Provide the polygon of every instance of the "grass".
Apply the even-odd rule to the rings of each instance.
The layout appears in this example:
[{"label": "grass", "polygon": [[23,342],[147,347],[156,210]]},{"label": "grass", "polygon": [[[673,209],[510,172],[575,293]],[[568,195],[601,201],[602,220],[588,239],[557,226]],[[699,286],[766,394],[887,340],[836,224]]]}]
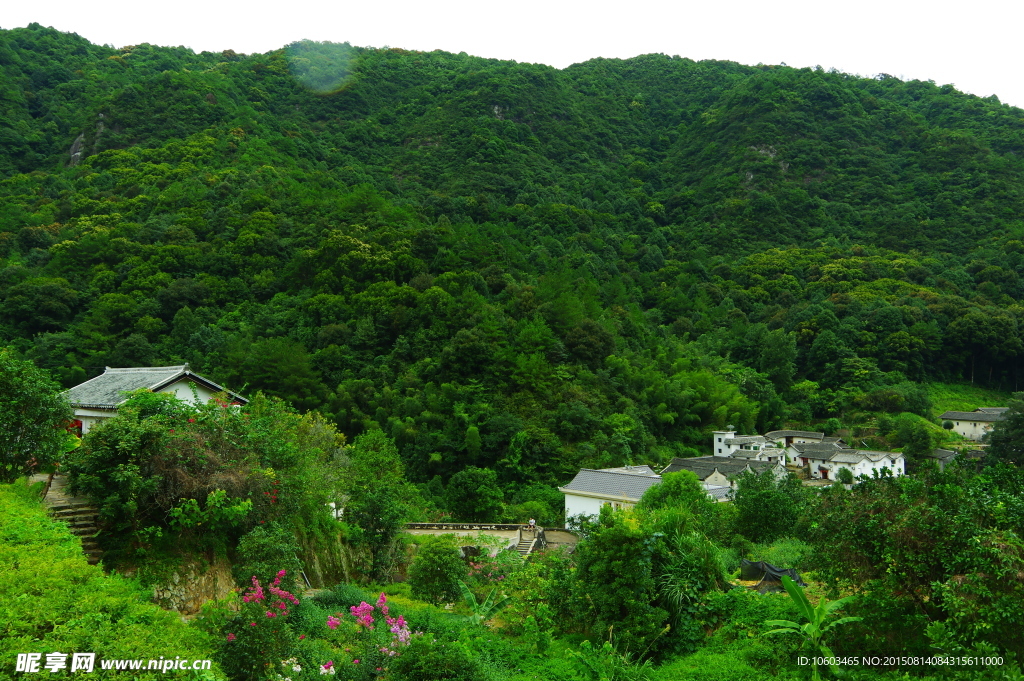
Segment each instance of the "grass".
[{"label": "grass", "polygon": [[[0,679],[8,679],[7,670],[14,670],[16,653],[65,651],[96,653],[97,659],[180,657],[207,659],[212,657],[216,644],[209,634],[185,624],[176,613],[164,611],[150,601],[152,594],[133,579],[104,574],[100,567],[88,564],[78,539],[70,533],[68,526],[49,517],[38,498],[38,489],[28,489],[22,481],[0,487],[0,592],[4,597],[4,612],[0,622]],[[124,672],[100,670],[98,660],[90,679],[124,678]],[[164,677],[160,672],[148,671],[135,675],[138,681],[153,681]],[[218,668],[200,673],[204,681],[224,679]]]},{"label": "grass", "polygon": [[933,382],[927,384],[929,396],[933,404],[933,413],[937,417],[946,411],[973,411],[980,407],[986,407],[1005,406],[1010,398],[1010,393],[981,387],[976,385],[961,383],[945,383]]}]

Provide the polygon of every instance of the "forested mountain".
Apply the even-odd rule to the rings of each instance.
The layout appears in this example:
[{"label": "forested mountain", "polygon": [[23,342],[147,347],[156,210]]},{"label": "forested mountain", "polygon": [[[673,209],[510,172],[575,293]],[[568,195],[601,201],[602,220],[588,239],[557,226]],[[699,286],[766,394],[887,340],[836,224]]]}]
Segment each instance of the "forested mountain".
[{"label": "forested mountain", "polygon": [[595,59],[563,70],[459,55],[303,42],[266,55],[212,54],[143,45],[113,49],[36,25],[0,32],[0,344],[13,346],[70,386],[113,366],[188,363],[236,390],[267,392],[330,416],[350,437],[377,426],[396,440],[410,476],[423,482],[473,465],[496,469],[500,483],[561,482],[576,468],[662,460],[702,447],[707,430],[732,424],[746,431],[864,411],[927,411],[919,380],[942,378],[1016,389],[1020,377],[1024,206],[1024,111],[927,82],[651,55],[625,60]]}]

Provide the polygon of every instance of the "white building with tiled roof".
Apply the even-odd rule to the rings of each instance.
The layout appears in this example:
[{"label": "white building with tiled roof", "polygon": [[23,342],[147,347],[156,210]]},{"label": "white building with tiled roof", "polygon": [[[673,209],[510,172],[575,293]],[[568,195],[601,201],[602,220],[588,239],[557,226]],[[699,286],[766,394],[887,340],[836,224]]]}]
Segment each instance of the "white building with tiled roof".
[{"label": "white building with tiled roof", "polygon": [[127,398],[126,393],[141,389],[147,389],[153,392],[173,393],[180,400],[193,403],[208,401],[215,393],[226,392],[235,403],[246,404],[248,400],[237,394],[229,391],[212,381],[192,372],[187,364],[179,366],[120,368],[106,367],[104,373],[72,388],[64,393],[74,410],[76,420],[80,422],[82,435],[89,431],[98,421],[115,416],[118,408]]},{"label": "white building with tiled roof", "polygon": [[905,459],[902,453],[894,452],[884,452],[846,448],[839,443],[805,443],[791,445],[788,449],[788,455],[795,464],[808,467],[812,479],[836,479],[840,469],[846,468],[856,477],[862,475],[872,477],[876,471],[879,475],[884,467],[893,475],[903,475],[906,471]]},{"label": "white building with tiled roof", "polygon": [[783,455],[783,450],[773,441],[764,436],[757,435],[737,436],[735,431],[728,430],[724,431],[714,431],[712,436],[713,456],[726,456],[758,461],[778,461]]},{"label": "white building with tiled roof", "polygon": [[985,434],[992,430],[996,422],[1005,420],[1006,407],[987,407],[977,409],[973,412],[948,411],[939,416],[943,421],[947,420],[953,422],[953,430],[969,440],[981,441]]},{"label": "white building with tiled roof", "polygon": [[648,466],[625,466],[625,467],[606,469],[581,469],[569,484],[558,488],[565,496],[565,510],[567,518],[580,515],[598,516],[602,506],[609,505],[615,508],[632,508],[649,488],[661,482],[661,477]]}]

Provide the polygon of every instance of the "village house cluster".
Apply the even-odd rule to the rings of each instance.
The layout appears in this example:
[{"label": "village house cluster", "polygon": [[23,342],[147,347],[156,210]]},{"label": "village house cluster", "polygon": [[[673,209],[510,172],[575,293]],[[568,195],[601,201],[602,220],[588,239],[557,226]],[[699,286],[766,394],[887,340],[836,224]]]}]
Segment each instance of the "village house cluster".
[{"label": "village house cluster", "polygon": [[635,505],[646,490],[660,482],[663,474],[687,470],[694,473],[710,497],[718,501],[731,500],[739,476],[748,471],[758,474],[770,471],[781,479],[791,470],[803,469],[811,480],[836,480],[841,469],[848,469],[854,476],[883,474],[883,469],[892,475],[903,475],[907,471],[903,453],[885,452],[854,448],[838,437],[828,437],[822,432],[787,430],[772,431],[762,435],[738,436],[736,430],[721,430],[712,433],[712,455],[688,458],[675,458],[659,473],[647,466],[628,466],[600,470],[582,469],[567,486],[558,488],[565,496],[566,517],[598,514],[603,504],[617,508],[629,508]]}]

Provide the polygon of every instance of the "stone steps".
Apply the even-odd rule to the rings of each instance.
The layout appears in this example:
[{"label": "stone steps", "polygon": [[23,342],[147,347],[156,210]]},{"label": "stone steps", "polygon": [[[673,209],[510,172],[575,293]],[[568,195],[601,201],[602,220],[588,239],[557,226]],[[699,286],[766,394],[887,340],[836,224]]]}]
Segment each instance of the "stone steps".
[{"label": "stone steps", "polygon": [[[80,538],[83,553],[90,564],[97,564],[102,560],[103,552],[96,538],[100,530],[98,511],[88,499],[71,496],[66,487],[66,478],[58,474],[53,480],[43,501],[50,515],[68,525],[71,533]],[[33,476],[32,482],[39,480],[45,482],[48,475]]]}]

